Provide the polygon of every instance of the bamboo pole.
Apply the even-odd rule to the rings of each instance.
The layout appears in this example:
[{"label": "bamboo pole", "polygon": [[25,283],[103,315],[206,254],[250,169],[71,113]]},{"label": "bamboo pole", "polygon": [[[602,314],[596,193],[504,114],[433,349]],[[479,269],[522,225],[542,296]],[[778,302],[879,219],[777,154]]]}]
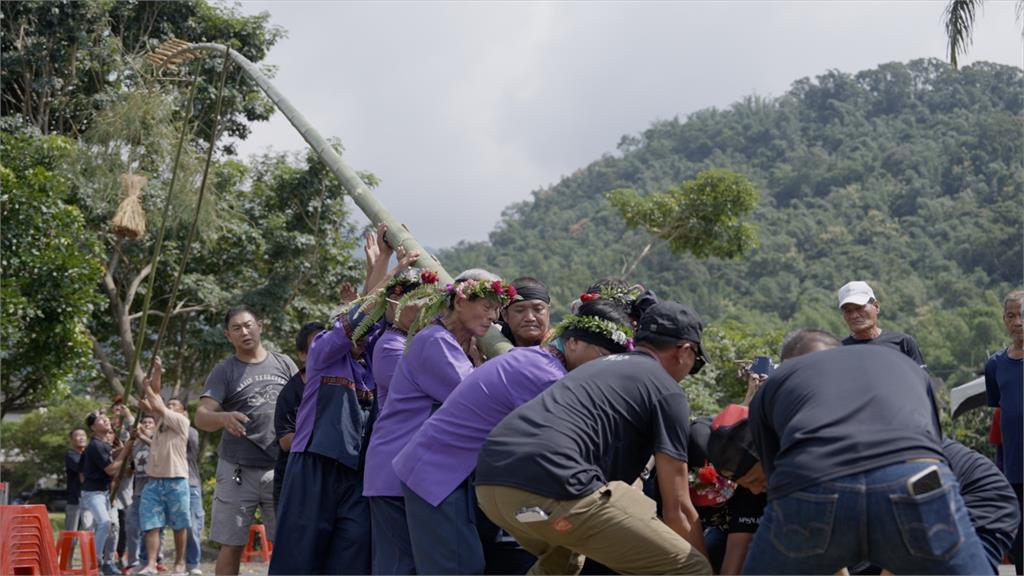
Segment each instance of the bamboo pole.
[{"label": "bamboo pole", "polygon": [[[375,226],[382,222],[388,226],[387,241],[394,247],[403,246],[407,252],[419,252],[420,258],[415,262],[416,266],[437,273],[442,284],[452,282],[452,276],[433,258],[401,223],[397,221],[374,196],[352,168],[348,166],[330,144],[254,64],[237,51],[230,50],[224,45],[212,43],[198,43],[180,47],[184,42],[175,40],[177,48],[168,55],[159,54],[164,64],[195,52],[210,52],[231,58],[260,88],[289,121],[320,158],[360,209]],[[491,357],[508,351],[514,346],[501,335],[497,327],[493,327],[478,343],[485,355]]]}]

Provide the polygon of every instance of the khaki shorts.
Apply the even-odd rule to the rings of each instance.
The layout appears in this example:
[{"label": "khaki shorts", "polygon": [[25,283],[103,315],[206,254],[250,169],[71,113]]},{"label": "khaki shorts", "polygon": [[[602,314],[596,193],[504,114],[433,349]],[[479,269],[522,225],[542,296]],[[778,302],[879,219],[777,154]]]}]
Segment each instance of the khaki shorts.
[{"label": "khaki shorts", "polygon": [[[522,547],[539,559],[530,570],[529,574],[578,574],[587,556],[622,574],[711,574],[711,567],[707,560],[684,539],[657,518],[655,502],[627,484],[615,481],[578,500],[556,500],[507,486],[481,485],[476,487],[480,507],[490,519],[510,533]],[[548,514],[548,519],[535,522],[521,522],[514,517],[522,508],[538,507]]]},{"label": "khaki shorts", "polygon": [[269,539],[273,540],[275,521],[273,498],[273,468],[261,468],[237,465],[220,458],[217,466],[215,487],[212,506],[209,539],[223,545],[242,546],[248,542],[249,527],[253,523],[257,506],[261,508],[262,522],[266,527]]}]

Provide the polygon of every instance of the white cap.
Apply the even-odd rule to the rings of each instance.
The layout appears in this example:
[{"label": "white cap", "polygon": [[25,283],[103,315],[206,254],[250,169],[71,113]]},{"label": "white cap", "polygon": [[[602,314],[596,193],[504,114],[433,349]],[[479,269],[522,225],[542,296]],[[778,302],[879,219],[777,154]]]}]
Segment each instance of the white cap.
[{"label": "white cap", "polygon": [[840,309],[844,304],[851,303],[862,306],[875,299],[875,295],[871,287],[865,281],[853,281],[846,284],[840,289],[838,295]]}]

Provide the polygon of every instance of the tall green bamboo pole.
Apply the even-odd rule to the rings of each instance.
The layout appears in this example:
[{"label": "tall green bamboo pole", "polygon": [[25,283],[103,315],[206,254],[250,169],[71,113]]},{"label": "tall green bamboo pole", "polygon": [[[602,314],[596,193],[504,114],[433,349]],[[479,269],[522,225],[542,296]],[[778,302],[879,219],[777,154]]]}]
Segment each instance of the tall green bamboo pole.
[{"label": "tall green bamboo pole", "polygon": [[[348,166],[330,144],[254,64],[238,52],[219,44],[211,43],[196,43],[163,56],[164,62],[180,60],[190,53],[199,52],[210,52],[231,58],[260,88],[290,122],[338,180],[355,203],[374,225],[382,223],[387,224],[389,244],[395,247],[401,245],[409,252],[419,252],[420,257],[415,263],[418,267],[434,271],[442,283],[452,282],[452,277],[388,211],[372,194],[369,189],[352,168]],[[512,348],[512,344],[502,336],[497,328],[493,327],[478,343],[487,356],[495,356]]]}]

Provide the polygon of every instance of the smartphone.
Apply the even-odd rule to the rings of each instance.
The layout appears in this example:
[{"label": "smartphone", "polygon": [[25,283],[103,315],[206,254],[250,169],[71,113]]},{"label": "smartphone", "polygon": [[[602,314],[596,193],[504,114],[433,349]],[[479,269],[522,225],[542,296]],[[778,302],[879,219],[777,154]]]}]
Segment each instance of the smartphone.
[{"label": "smartphone", "polygon": [[519,510],[515,515],[517,521],[524,523],[538,522],[548,520],[549,516],[545,511],[538,507],[534,506],[532,507],[525,507]]},{"label": "smartphone", "polygon": [[914,475],[907,480],[908,492],[913,496],[923,495],[942,488],[942,482],[937,465],[931,465],[920,472]]},{"label": "smartphone", "polygon": [[754,359],[749,371],[753,374],[761,374],[767,376],[771,376],[775,369],[775,365],[769,356],[756,356]]}]

